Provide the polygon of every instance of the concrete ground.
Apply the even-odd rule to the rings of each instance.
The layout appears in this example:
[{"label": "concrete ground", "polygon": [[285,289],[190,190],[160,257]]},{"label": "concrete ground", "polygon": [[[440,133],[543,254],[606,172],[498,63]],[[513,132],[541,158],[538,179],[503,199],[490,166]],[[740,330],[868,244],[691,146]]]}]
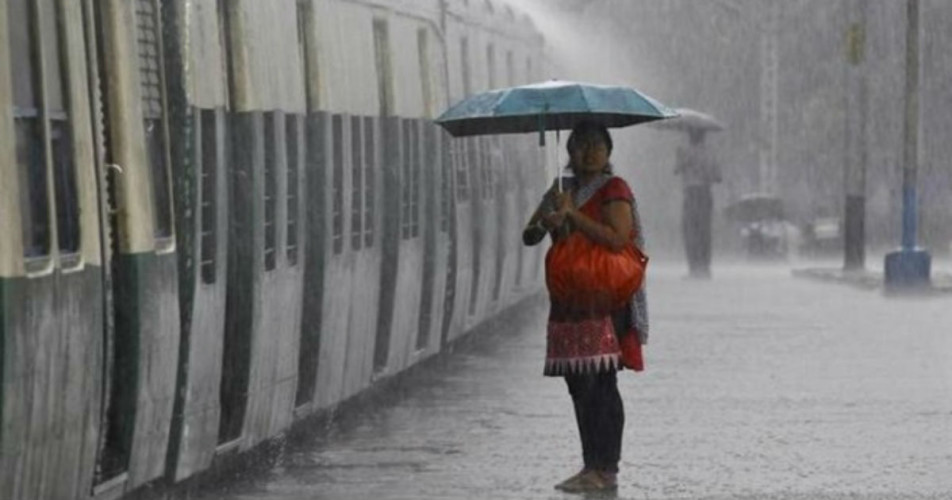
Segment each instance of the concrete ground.
[{"label": "concrete ground", "polygon": [[[627,417],[618,499],[952,499],[952,294],[916,299],[888,298],[875,291],[793,278],[789,268],[716,268],[713,281],[685,280],[679,268],[656,266],[649,271],[652,330],[645,374],[623,373],[619,376]],[[189,496],[200,500],[383,499],[556,499],[580,497],[555,491],[552,485],[580,468],[580,452],[571,405],[562,380],[542,377],[545,307],[540,300],[486,327],[478,339],[405,379],[372,405],[346,411],[327,427],[289,440],[272,467],[245,472],[231,481]]]}]

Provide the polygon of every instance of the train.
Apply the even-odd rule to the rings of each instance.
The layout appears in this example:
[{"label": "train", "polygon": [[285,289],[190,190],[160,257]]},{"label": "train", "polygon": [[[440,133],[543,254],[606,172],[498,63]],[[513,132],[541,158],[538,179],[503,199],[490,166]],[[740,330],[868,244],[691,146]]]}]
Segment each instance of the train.
[{"label": "train", "polygon": [[178,484],[260,444],[447,349],[466,332],[543,289],[542,250],[521,247],[520,228],[544,190],[544,157],[530,135],[451,138],[432,121],[448,105],[476,91],[538,81],[546,69],[545,41],[530,17],[497,0],[1,0],[0,17],[0,500],[117,499],[157,484]]}]

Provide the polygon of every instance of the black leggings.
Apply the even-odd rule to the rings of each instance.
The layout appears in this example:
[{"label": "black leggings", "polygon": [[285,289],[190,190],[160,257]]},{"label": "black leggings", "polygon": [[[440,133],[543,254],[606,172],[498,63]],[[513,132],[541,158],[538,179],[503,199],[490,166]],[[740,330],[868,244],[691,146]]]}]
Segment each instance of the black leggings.
[{"label": "black leggings", "polygon": [[617,388],[616,372],[606,372],[593,374],[569,375],[565,377],[573,402],[579,430],[585,468],[608,472],[617,472],[621,452],[624,423],[624,411],[622,401]]}]

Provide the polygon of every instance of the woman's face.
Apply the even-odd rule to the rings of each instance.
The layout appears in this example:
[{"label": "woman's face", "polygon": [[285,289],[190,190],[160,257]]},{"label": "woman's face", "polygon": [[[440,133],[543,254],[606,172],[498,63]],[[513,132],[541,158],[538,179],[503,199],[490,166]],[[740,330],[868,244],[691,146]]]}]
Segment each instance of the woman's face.
[{"label": "woman's face", "polygon": [[606,167],[610,156],[607,145],[602,137],[596,133],[580,137],[572,149],[571,156],[571,161],[577,173],[601,173]]}]

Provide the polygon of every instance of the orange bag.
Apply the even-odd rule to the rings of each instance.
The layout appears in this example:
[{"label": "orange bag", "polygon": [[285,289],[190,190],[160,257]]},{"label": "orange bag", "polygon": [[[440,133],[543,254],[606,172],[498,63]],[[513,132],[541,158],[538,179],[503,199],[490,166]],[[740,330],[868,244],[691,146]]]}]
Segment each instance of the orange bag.
[{"label": "orange bag", "polygon": [[620,252],[613,252],[606,248],[593,242],[580,232],[576,231],[550,248],[546,256],[546,281],[550,296],[554,301],[577,308],[608,311],[613,311],[626,306],[634,294],[641,287],[648,259],[634,244],[629,244]]}]

